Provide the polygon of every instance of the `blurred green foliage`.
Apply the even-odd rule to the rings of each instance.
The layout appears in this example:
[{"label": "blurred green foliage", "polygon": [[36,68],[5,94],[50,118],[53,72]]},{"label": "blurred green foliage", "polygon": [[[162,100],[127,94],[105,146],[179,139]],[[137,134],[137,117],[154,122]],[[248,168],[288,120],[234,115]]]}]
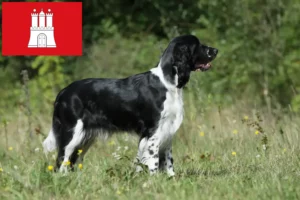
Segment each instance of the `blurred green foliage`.
[{"label": "blurred green foliage", "polygon": [[300,20],[300,0],[194,0],[181,1],[141,0],[110,0],[104,1],[90,0],[83,2],[83,57],[0,57],[0,72],[1,84],[0,91],[1,97],[0,106],[6,109],[12,108],[19,103],[22,92],[22,78],[19,72],[23,69],[28,69],[30,77],[30,90],[33,98],[31,104],[36,105],[46,102],[53,103],[56,93],[73,80],[88,77],[123,77],[148,70],[157,64],[161,53],[171,38],[181,34],[193,34],[199,37],[202,43],[219,48],[219,55],[213,63],[214,68],[206,74],[194,74],[188,86],[193,88],[192,92],[196,99],[203,93],[218,102],[233,103],[241,99],[251,99],[262,104],[279,105],[285,107],[291,107],[295,112],[300,111],[300,31],[298,27]]}]

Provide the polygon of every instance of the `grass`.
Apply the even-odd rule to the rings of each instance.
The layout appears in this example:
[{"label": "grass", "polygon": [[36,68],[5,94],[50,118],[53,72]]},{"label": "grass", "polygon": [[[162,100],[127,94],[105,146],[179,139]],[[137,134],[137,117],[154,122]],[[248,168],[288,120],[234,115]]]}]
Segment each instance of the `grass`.
[{"label": "grass", "polygon": [[[147,172],[135,173],[135,169],[131,162],[136,155],[138,138],[129,134],[115,135],[106,142],[97,142],[86,155],[82,170],[76,167],[76,171],[64,175],[47,170],[49,165],[54,165],[55,152],[46,157],[42,150],[41,143],[47,134],[50,122],[50,114],[33,114],[30,119],[34,133],[31,139],[28,139],[28,126],[27,117],[19,110],[8,115],[9,124],[3,123],[4,127],[1,131],[0,164],[0,199],[142,199],[296,199],[300,198],[299,180],[300,176],[299,152],[299,120],[298,116],[284,115],[279,111],[265,112],[261,109],[246,109],[246,105],[216,109],[215,105],[209,104],[205,109],[201,109],[194,105],[186,103],[185,108],[186,112],[183,124],[174,139],[174,147],[173,147],[176,177],[169,178],[163,173],[150,177]],[[46,107],[43,113],[51,113],[51,107]],[[185,102],[190,102],[191,98],[187,92]],[[3,138],[7,137],[7,141]]]}]

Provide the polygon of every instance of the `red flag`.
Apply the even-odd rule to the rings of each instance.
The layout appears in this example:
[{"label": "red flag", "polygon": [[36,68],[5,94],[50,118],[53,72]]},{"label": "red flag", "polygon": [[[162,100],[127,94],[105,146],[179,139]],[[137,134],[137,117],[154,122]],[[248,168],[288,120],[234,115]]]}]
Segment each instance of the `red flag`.
[{"label": "red flag", "polygon": [[2,2],[2,55],[6,56],[23,55],[27,56],[32,55],[39,55],[78,56],[82,55],[82,2]]}]

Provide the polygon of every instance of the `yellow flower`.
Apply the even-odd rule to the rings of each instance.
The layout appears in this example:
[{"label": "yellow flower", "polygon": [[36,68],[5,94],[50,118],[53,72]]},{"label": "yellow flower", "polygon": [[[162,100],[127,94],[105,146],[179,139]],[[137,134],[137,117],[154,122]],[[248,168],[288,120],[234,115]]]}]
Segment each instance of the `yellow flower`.
[{"label": "yellow flower", "polygon": [[244,120],[248,120],[249,118],[246,114],[244,117]]},{"label": "yellow flower", "polygon": [[237,129],[233,130],[233,134],[237,134],[239,132],[236,130]]},{"label": "yellow flower", "polygon": [[205,134],[202,130],[199,134],[202,138]]},{"label": "yellow flower", "polygon": [[286,152],[286,148],[284,148],[283,150],[284,154]]},{"label": "yellow flower", "polygon": [[53,171],[53,166],[51,165],[49,165],[48,168],[49,171]]},{"label": "yellow flower", "polygon": [[232,154],[234,156],[236,156],[236,152],[233,151]]},{"label": "yellow flower", "polygon": [[111,146],[115,145],[115,142],[112,140],[113,141],[109,142],[110,147]]},{"label": "yellow flower", "polygon": [[83,165],[80,163],[78,166],[78,167],[81,171],[83,169]]},{"label": "yellow flower", "polygon": [[3,172],[3,168],[0,167],[0,172]]},{"label": "yellow flower", "polygon": [[258,135],[259,133],[258,129],[257,131],[256,129],[255,134]]},{"label": "yellow flower", "polygon": [[11,151],[13,150],[13,147],[9,147],[8,150]]},{"label": "yellow flower", "polygon": [[121,195],[123,193],[119,190],[118,189],[116,193],[119,195]]},{"label": "yellow flower", "polygon": [[71,164],[70,161],[67,161],[63,162],[63,165],[67,166]]},{"label": "yellow flower", "polygon": [[78,155],[80,155],[83,151],[84,150],[80,149],[78,151]]}]

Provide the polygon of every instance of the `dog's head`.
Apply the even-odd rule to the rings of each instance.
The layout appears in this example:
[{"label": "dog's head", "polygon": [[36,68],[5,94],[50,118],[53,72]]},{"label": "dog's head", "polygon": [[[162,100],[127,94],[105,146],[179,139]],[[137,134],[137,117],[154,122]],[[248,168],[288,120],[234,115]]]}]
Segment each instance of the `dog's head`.
[{"label": "dog's head", "polygon": [[205,45],[201,44],[197,37],[190,35],[183,35],[185,36],[180,36],[173,39],[170,43],[167,48],[164,52],[161,58],[161,66],[165,77],[170,83],[175,84],[178,88],[182,88],[189,80],[191,71],[204,71],[208,70],[211,66],[211,61],[217,56],[218,50],[215,48],[209,47]]}]

